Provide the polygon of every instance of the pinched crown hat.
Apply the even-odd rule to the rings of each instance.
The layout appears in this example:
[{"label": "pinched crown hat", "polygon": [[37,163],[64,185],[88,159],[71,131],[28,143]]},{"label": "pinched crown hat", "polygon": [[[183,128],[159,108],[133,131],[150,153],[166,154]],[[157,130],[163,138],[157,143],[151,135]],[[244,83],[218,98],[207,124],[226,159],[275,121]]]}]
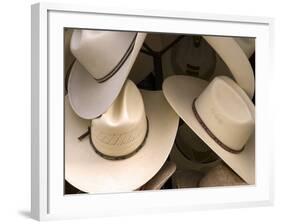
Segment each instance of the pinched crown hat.
[{"label": "pinched crown hat", "polygon": [[187,76],[171,76],[164,81],[163,86],[163,91],[167,100],[177,113],[184,121],[203,141],[243,179],[250,184],[255,184],[255,179],[255,109],[253,103],[242,89],[230,78],[223,76],[216,77],[209,83],[201,79]]},{"label": "pinched crown hat", "polygon": [[160,169],[165,162],[171,150],[176,135],[179,118],[167,102],[161,91],[151,91],[139,90],[132,81],[128,80],[116,99],[107,111],[99,117],[92,120],[85,120],[76,115],[70,106],[68,98],[65,99],[65,174],[66,180],[74,186],[83,191],[91,193],[106,192],[120,192],[136,190],[154,176]]}]

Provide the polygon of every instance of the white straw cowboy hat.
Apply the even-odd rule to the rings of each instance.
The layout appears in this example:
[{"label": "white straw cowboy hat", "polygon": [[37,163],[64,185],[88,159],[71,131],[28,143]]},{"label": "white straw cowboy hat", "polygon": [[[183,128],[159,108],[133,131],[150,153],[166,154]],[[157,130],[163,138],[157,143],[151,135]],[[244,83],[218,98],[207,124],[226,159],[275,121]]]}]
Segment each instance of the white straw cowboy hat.
[{"label": "white straw cowboy hat", "polygon": [[[253,98],[255,87],[254,73],[250,63],[246,54],[234,38],[228,37],[204,36],[203,36],[206,41],[211,45],[221,58],[228,67],[233,77],[238,84],[247,94],[251,99]],[[223,74],[217,74],[220,75],[225,75]]]},{"label": "white straw cowboy hat", "polygon": [[73,54],[77,59],[72,68],[68,82],[69,101],[74,111],[81,117],[85,119],[92,119],[99,116],[107,110],[118,95],[134,63],[146,36],[146,33],[128,32],[105,31],[89,30],[74,30],[72,36],[70,47]]},{"label": "white straw cowboy hat", "polygon": [[[98,118],[92,120],[85,120],[78,117],[71,107],[67,98],[65,100],[65,177],[68,182],[79,189],[83,191],[91,193],[112,192],[120,192],[136,190],[152,178],[160,169],[165,162],[171,150],[177,132],[179,117],[170,106],[163,95],[162,91],[151,91],[139,90],[132,81],[128,80],[125,84],[119,95],[110,108],[102,115]],[[90,126],[88,133],[84,134],[88,129]]]},{"label": "white straw cowboy hat", "polygon": [[254,132],[255,126],[255,107],[244,91],[231,79],[224,76],[216,77],[209,83],[201,79],[187,76],[171,76],[164,81],[163,86],[163,91],[166,98],[170,104],[177,113],[184,121],[203,141],[243,179],[250,184],[255,184],[255,136]]},{"label": "white straw cowboy hat", "polygon": [[248,58],[250,58],[254,52],[255,50],[255,38],[249,37],[237,37],[235,38],[234,38],[244,52]]},{"label": "white straw cowboy hat", "polygon": [[183,171],[193,170],[198,171],[203,173],[208,171],[211,168],[217,165],[220,161],[219,157],[192,131],[186,124],[182,124],[179,128],[177,133],[176,140],[170,155],[171,160],[175,162],[178,170],[185,170]]},{"label": "white straw cowboy hat", "polygon": [[70,47],[70,43],[73,30],[68,28],[67,27],[64,31],[64,74],[65,76],[67,72],[71,66],[75,59],[71,52]]}]

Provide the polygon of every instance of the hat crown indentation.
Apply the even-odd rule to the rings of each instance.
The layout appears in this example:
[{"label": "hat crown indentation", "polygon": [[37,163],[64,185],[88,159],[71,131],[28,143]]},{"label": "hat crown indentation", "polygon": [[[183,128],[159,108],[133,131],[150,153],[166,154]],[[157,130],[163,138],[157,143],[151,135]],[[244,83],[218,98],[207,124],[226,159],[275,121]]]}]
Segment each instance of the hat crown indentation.
[{"label": "hat crown indentation", "polygon": [[206,88],[200,95],[196,101],[196,108],[201,118],[210,130],[219,140],[230,148],[237,150],[241,150],[244,146],[248,140],[252,133],[254,129],[254,118],[244,100],[237,91],[238,90],[227,83],[227,82],[219,77],[216,77]]},{"label": "hat crown indentation", "polygon": [[224,81],[220,79],[217,79],[213,84],[211,87],[214,92],[212,95],[217,107],[221,112],[222,113],[218,116],[217,117],[219,120],[220,116],[227,116],[227,119],[231,120],[235,120],[235,122],[239,122],[240,121],[241,123],[246,122],[250,119],[251,119],[251,114],[249,110],[248,111],[247,106],[246,104],[238,93],[228,84]]},{"label": "hat crown indentation", "polygon": [[146,135],[147,125],[144,104],[140,91],[137,88],[129,79],[125,84],[123,88],[117,98],[107,112],[100,117],[92,121],[92,135],[91,135],[93,142],[97,149],[106,155],[115,156],[121,156],[129,153],[135,150],[143,141]]}]

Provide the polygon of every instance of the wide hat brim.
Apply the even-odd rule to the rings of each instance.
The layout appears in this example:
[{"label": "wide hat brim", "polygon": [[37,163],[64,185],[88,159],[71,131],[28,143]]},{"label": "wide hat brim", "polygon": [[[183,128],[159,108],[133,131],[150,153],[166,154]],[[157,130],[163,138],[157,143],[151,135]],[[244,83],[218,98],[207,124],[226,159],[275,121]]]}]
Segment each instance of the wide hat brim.
[{"label": "wide hat brim", "polygon": [[[252,135],[245,146],[243,151],[237,154],[230,153],[224,149],[219,145],[211,138],[200,124],[196,118],[193,112],[192,107],[193,100],[198,97],[208,84],[208,82],[201,79],[188,76],[171,76],[164,81],[163,86],[163,92],[167,100],[176,112],[184,121],[206,144],[227,164],[242,178],[249,184],[255,184],[255,131]],[[251,102],[245,93],[241,89],[241,97],[243,97],[251,112],[254,117],[254,107]]]},{"label": "wide hat brim", "polygon": [[81,118],[88,119],[92,119],[97,117],[104,113],[111,105],[118,95],[133,65],[145,39],[146,35],[145,33],[138,33],[135,42],[134,46],[132,51],[128,57],[116,73],[106,81],[100,83],[96,81],[90,73],[76,60],[71,70],[68,82],[68,90],[69,100],[71,105],[73,109]]},{"label": "wide hat brim", "polygon": [[146,113],[149,123],[149,129],[147,138],[144,145],[136,154],[129,158],[122,160],[115,161],[104,159],[95,152],[90,144],[89,137],[87,137],[81,141],[77,139],[90,127],[91,121],[82,119],[76,115],[70,106],[68,98],[65,98],[65,177],[68,182],[80,190],[90,193],[126,192],[136,190],[152,178],[160,169],[168,157],[173,145],[178,127],[179,117],[170,106],[163,95],[162,91],[148,91],[142,90],[141,92],[143,97]]},{"label": "wide hat brim", "polygon": [[[252,99],[254,94],[255,88],[255,82],[254,73],[250,63],[247,56],[236,41],[232,38],[226,37],[207,36],[203,36],[205,40],[209,43],[226,64],[231,72],[235,80],[242,89],[244,89],[248,96]],[[225,75],[223,74],[217,74],[220,75]]]}]

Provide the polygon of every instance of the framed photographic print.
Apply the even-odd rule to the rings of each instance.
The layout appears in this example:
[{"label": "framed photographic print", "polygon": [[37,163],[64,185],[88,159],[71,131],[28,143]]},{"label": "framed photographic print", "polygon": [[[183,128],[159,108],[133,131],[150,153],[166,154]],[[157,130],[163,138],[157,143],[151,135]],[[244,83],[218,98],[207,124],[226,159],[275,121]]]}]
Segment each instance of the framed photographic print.
[{"label": "framed photographic print", "polygon": [[32,217],[41,220],[161,212],[211,208],[257,206],[271,204],[273,199],[272,184],[272,150],[270,112],[271,59],[273,19],[180,12],[163,12],[159,11],[98,9],[93,7],[39,3],[32,6],[32,192],[31,205]]}]

